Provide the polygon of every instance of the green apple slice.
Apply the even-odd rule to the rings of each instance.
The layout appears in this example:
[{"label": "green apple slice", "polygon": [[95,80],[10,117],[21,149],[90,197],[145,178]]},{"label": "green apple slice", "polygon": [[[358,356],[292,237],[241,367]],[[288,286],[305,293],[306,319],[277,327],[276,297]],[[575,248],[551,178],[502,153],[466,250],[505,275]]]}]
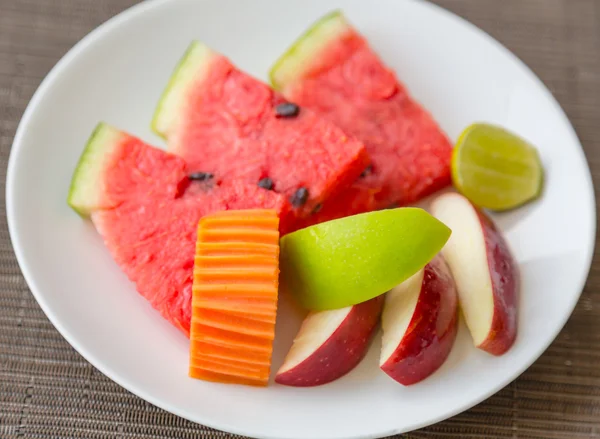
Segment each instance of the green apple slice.
[{"label": "green apple slice", "polygon": [[384,293],[413,275],[431,261],[449,239],[451,232],[449,228],[420,208],[400,208],[366,213],[320,224],[291,233],[281,239],[281,258],[280,262],[282,286],[293,294],[305,308],[313,310],[324,310],[341,308],[361,303]]}]

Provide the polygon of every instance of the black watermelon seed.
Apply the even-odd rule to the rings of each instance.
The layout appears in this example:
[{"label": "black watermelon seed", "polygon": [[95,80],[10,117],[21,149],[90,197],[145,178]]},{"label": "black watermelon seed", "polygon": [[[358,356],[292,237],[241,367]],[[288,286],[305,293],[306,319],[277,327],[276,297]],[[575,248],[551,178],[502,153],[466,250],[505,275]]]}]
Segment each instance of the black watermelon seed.
[{"label": "black watermelon seed", "polygon": [[268,177],[266,177],[259,180],[258,185],[260,187],[267,190],[273,190],[274,186],[273,180]]},{"label": "black watermelon seed", "polygon": [[316,205],[313,209],[312,213],[315,214],[319,212],[322,208],[323,207],[321,203],[320,203]]},{"label": "black watermelon seed", "polygon": [[387,207],[386,207],[381,210],[387,210],[399,208],[401,206],[397,203],[393,203]]},{"label": "black watermelon seed", "polygon": [[287,103],[278,104],[275,108],[276,117],[283,118],[291,118],[295,117],[299,114],[300,110],[299,106],[293,103],[286,102]]},{"label": "black watermelon seed", "polygon": [[191,180],[200,181],[206,181],[211,179],[215,177],[212,173],[200,172],[196,172],[191,174],[187,177]]},{"label": "black watermelon seed", "polygon": [[307,189],[303,187],[300,187],[294,194],[291,198],[290,200],[291,204],[295,207],[300,207],[304,205],[308,199],[309,195],[309,193]]},{"label": "black watermelon seed", "polygon": [[364,178],[372,174],[373,170],[373,165],[371,164],[364,169],[360,176],[362,178]]}]

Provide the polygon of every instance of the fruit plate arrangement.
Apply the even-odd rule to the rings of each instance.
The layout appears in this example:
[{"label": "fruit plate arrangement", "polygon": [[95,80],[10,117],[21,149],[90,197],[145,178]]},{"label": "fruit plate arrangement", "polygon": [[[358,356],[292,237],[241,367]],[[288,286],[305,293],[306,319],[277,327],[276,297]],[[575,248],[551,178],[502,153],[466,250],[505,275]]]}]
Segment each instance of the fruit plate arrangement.
[{"label": "fruit plate arrangement", "polygon": [[[558,103],[529,69],[493,39],[459,18],[425,2],[381,0],[376,8],[361,0],[229,2],[216,1],[153,0],[132,8],[84,38],[50,73],[30,103],[15,138],[7,178],[8,222],[17,257],[33,294],[55,326],[82,355],[110,378],[153,404],[198,423],[250,437],[284,439],[381,437],[426,426],[467,409],[507,385],[538,358],[562,328],[576,303],[589,271],[595,234],[595,206],[590,175],[580,143]],[[335,70],[349,47],[359,55]],[[351,93],[337,93],[346,81],[356,81]],[[243,299],[233,301],[222,292],[235,290]],[[339,348],[330,338],[346,341],[351,347]],[[253,288],[239,287],[238,274]],[[350,22],[364,39],[347,31]],[[325,21],[305,32],[321,16]]]}]

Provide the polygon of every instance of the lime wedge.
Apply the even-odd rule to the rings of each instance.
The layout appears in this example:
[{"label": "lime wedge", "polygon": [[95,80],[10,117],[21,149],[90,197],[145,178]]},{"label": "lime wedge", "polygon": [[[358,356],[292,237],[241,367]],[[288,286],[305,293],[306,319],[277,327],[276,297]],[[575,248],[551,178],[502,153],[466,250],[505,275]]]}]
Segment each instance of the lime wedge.
[{"label": "lime wedge", "polygon": [[502,128],[490,124],[478,123],[470,126],[462,132],[453,152],[452,163],[452,176],[455,187],[465,196],[480,207],[498,211],[508,210],[519,206],[538,197],[541,193],[543,182],[543,170],[536,148],[520,137]]}]

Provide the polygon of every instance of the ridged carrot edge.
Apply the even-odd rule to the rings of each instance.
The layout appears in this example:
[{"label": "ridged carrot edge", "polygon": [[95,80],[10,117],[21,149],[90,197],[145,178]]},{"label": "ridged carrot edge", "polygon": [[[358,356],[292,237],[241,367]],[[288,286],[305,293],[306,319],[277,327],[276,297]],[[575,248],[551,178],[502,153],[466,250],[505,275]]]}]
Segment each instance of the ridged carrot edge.
[{"label": "ridged carrot edge", "polygon": [[214,213],[204,217],[199,221],[194,271],[189,375],[194,378],[211,381],[258,386],[266,386],[269,376],[277,308],[279,267],[279,218],[274,210],[236,210]]}]

